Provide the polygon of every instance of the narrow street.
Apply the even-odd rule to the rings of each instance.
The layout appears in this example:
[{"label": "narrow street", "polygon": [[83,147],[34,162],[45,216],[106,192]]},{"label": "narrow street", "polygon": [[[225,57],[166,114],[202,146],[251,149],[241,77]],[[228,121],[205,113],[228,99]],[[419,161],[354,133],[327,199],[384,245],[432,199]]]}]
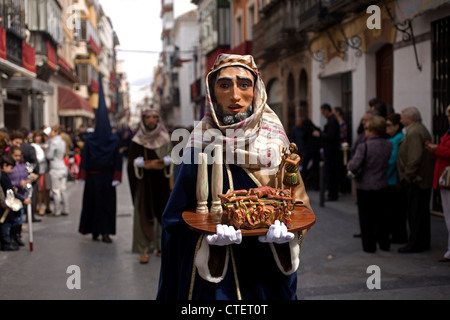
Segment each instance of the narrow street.
[{"label": "narrow street", "polygon": [[[83,236],[77,232],[81,208],[83,184],[69,182],[71,212],[68,217],[58,217],[44,216],[42,222],[34,224],[34,252],[28,250],[28,232],[24,230],[23,238],[27,245],[16,252],[0,252],[0,300],[152,300],[156,298],[160,264],[160,258],[152,255],[148,265],[139,264],[139,255],[131,252],[133,218],[127,175],[124,171],[122,184],[117,187],[118,206],[117,223],[117,235],[113,236],[113,244],[93,241],[90,235]],[[324,207],[319,207],[319,194],[315,191],[309,191],[311,202],[316,215],[316,223],[309,232],[302,247],[298,287],[298,299],[303,300],[442,300],[450,297],[450,263],[437,262],[445,250],[447,234],[443,218],[431,216],[432,239],[431,250],[423,253],[399,254],[396,250],[402,245],[393,245],[390,252],[378,251],[374,254],[363,253],[360,240],[352,235],[359,232],[357,213],[352,195],[342,195],[338,202],[326,202]],[[68,267],[74,265],[80,268],[80,289],[68,289],[67,282],[72,273],[67,273]],[[367,268],[374,265],[379,266],[379,289],[369,289],[367,283],[373,272]]]},{"label": "narrow street", "polygon": [[[146,265],[139,264],[139,255],[131,252],[132,242],[133,212],[127,174],[123,170],[122,183],[117,188],[117,234],[112,236],[113,244],[92,240],[91,235],[81,235],[78,231],[83,191],[83,184],[72,182],[68,183],[70,207],[70,215],[66,217],[43,216],[41,222],[33,224],[34,250],[30,252],[28,246],[28,236],[27,231],[23,231],[23,239],[26,245],[20,251],[10,252],[0,251],[0,281],[3,287],[10,290],[0,290],[0,299],[39,300],[79,299],[88,300],[113,300],[142,299],[147,300],[156,298],[157,285],[159,277],[160,258],[150,255],[150,262]],[[81,281],[81,289],[68,289],[66,283],[71,274],[66,271],[71,264],[80,267]]]}]

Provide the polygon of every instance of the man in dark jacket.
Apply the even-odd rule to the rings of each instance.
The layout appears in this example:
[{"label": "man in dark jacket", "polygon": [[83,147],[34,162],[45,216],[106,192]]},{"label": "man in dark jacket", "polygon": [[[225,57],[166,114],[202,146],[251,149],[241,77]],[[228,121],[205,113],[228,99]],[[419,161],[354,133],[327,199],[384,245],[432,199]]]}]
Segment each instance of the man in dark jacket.
[{"label": "man in dark jacket", "polygon": [[431,191],[433,184],[433,174],[434,164],[432,156],[425,148],[425,141],[432,141],[432,136],[426,127],[422,123],[422,118],[419,110],[415,107],[407,107],[401,111],[401,122],[404,126],[406,131],[404,138],[400,142],[398,148],[397,166],[398,170],[398,183],[406,196],[406,201],[407,218],[409,229],[409,237],[408,242],[405,246],[398,249],[398,253],[406,253],[421,252],[430,249],[431,234],[430,223],[430,205]]},{"label": "man in dark jacket", "polygon": [[322,148],[323,146],[325,176],[328,193],[327,201],[334,201],[338,200],[338,176],[341,165],[339,162],[340,157],[339,152],[340,145],[339,141],[340,135],[340,128],[339,123],[336,117],[332,112],[332,108],[329,104],[325,103],[321,106],[321,113],[327,120],[327,121],[321,134]]}]

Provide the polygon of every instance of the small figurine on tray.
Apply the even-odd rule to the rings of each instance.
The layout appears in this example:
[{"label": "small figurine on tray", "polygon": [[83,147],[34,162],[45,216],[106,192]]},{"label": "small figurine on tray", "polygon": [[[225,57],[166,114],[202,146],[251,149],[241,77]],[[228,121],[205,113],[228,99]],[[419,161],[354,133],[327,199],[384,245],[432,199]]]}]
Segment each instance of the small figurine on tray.
[{"label": "small figurine on tray", "polygon": [[290,153],[288,154],[285,148],[283,150],[283,154],[281,163],[279,167],[279,170],[276,177],[280,180],[281,176],[280,174],[284,168],[285,171],[283,181],[283,185],[290,187],[290,193],[293,197],[293,201],[295,204],[295,188],[299,185],[301,181],[300,176],[299,169],[301,157],[296,153],[298,149],[295,143],[290,143],[289,148]]}]

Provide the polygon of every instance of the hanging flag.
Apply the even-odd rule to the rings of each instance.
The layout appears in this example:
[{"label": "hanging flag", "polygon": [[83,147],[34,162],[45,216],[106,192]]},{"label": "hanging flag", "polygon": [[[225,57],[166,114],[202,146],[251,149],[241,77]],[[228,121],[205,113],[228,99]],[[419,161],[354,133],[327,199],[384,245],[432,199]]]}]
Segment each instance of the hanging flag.
[{"label": "hanging flag", "polygon": [[57,68],[56,52],[55,48],[48,39],[46,42],[47,56],[47,64],[52,70],[56,70]]},{"label": "hanging flag", "polygon": [[22,41],[22,65],[25,69],[34,73],[36,73],[36,60],[35,49],[24,41]]},{"label": "hanging flag", "polygon": [[0,25],[0,58],[6,60],[7,58],[7,53],[6,36],[6,30],[2,27]]}]

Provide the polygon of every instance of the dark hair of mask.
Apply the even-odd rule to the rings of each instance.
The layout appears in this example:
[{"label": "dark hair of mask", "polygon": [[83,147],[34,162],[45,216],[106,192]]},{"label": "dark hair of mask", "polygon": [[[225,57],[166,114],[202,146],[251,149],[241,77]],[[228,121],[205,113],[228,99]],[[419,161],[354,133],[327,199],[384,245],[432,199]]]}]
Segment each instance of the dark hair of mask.
[{"label": "dark hair of mask", "polygon": [[[221,68],[219,69],[213,73],[210,74],[208,80],[210,90],[210,94],[212,102],[215,103],[216,101],[214,90],[215,84],[217,79],[220,74],[221,70],[225,68]],[[244,67],[239,65],[234,65],[230,67],[241,68],[250,71],[253,76],[253,80],[254,84],[256,83],[257,79],[257,77],[255,73],[247,68]]]}]

